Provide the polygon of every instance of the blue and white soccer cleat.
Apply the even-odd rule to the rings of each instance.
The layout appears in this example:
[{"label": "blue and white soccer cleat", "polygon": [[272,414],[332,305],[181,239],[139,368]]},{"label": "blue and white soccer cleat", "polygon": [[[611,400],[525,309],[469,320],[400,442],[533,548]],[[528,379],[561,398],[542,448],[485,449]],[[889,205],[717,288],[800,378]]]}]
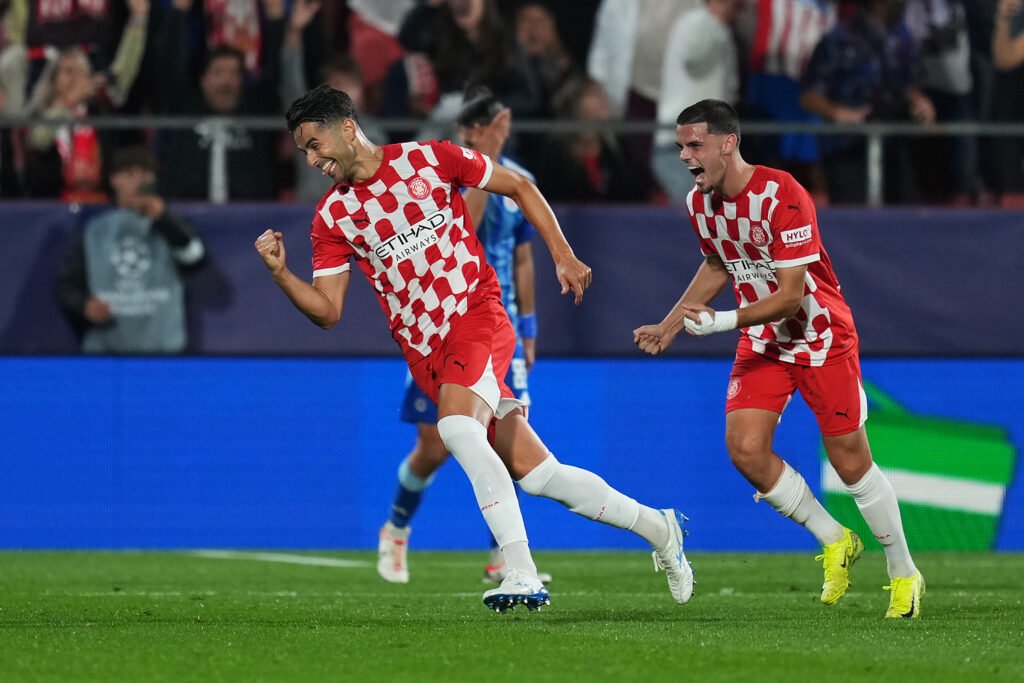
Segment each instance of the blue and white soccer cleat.
[{"label": "blue and white soccer cleat", "polygon": [[655,571],[661,570],[665,571],[668,581],[670,592],[677,603],[684,604],[690,600],[693,592],[694,582],[693,571],[683,552],[683,539],[687,532],[682,531],[684,524],[687,519],[683,514],[671,509],[660,510],[668,527],[668,542],[662,547],[655,547],[652,556],[654,561]]},{"label": "blue and white soccer cleat", "polygon": [[519,605],[525,605],[530,611],[539,610],[550,603],[550,596],[547,590],[539,579],[514,569],[508,569],[500,585],[496,588],[486,591],[483,595],[483,601],[486,606],[496,612],[502,613]]}]

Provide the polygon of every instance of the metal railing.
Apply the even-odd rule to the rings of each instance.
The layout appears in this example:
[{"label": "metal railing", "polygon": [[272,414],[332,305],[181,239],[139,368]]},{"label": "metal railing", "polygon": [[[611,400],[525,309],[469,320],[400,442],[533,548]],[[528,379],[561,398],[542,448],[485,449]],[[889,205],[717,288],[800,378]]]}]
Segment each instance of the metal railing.
[{"label": "metal railing", "polygon": [[[909,123],[866,123],[862,124],[806,123],[790,123],[751,121],[742,124],[743,136],[806,134],[818,137],[829,136],[862,137],[866,139],[867,155],[867,204],[872,207],[882,206],[884,182],[884,140],[890,137],[1024,137],[1024,123],[988,123],[972,122],[923,124]],[[274,116],[248,117],[161,116],[109,116],[70,120],[60,119],[43,120],[30,118],[0,118],[0,129],[45,125],[56,127],[72,124],[110,130],[191,130],[209,140],[210,168],[210,201],[216,203],[227,202],[227,172],[226,155],[232,129],[281,132],[284,128],[283,117]],[[617,121],[603,122],[564,120],[536,120],[522,119],[515,122],[516,133],[571,133],[592,129],[607,130],[619,134],[652,133],[659,130],[674,130],[674,126],[645,121]],[[417,130],[427,127],[450,127],[452,122],[426,119],[363,119],[384,132]]]}]

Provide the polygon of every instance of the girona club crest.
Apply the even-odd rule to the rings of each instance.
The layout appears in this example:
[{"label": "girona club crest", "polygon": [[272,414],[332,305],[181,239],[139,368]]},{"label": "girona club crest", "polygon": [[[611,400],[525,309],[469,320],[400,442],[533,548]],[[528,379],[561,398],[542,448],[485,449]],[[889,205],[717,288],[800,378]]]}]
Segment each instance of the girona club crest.
[{"label": "girona club crest", "polygon": [[729,383],[727,391],[727,399],[731,400],[736,397],[739,393],[741,389],[741,380],[738,378],[732,378]]},{"label": "girona club crest", "polygon": [[767,231],[760,225],[755,225],[751,227],[750,234],[750,238],[752,243],[757,246],[760,247],[766,246],[769,240]]},{"label": "girona club crest", "polygon": [[424,179],[422,177],[416,176],[407,181],[407,186],[412,197],[418,200],[424,199],[430,194],[431,188],[430,184]]}]

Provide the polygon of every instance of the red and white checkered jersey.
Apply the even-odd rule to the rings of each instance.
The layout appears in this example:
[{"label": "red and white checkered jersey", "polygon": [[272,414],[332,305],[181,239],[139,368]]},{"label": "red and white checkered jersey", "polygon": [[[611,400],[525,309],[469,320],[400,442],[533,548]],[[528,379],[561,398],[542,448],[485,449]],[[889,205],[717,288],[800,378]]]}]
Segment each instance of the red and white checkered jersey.
[{"label": "red and white checkered jersey", "polygon": [[851,312],[841,293],[841,288],[821,241],[814,204],[806,190],[788,173],[757,165],[753,176],[737,197],[727,199],[713,193],[702,194],[695,187],[687,196],[687,207],[704,256],[719,256],[732,278],[739,307],[745,307],[778,290],[777,269],[808,265],[800,309],[794,316],[770,323],[744,328],[741,343],[749,343],[755,352],[786,362],[804,366],[820,366],[841,360],[856,350],[857,338]]},{"label": "red and white checkered jersey", "polygon": [[500,287],[470,222],[459,187],[486,185],[493,168],[489,157],[445,141],[383,145],[383,161],[375,174],[365,181],[336,185],[320,202],[311,227],[314,278],[347,271],[353,257],[375,291],[390,324],[392,334],[411,363],[437,349],[449,331],[453,320],[467,311],[470,297],[495,296],[500,300]]}]

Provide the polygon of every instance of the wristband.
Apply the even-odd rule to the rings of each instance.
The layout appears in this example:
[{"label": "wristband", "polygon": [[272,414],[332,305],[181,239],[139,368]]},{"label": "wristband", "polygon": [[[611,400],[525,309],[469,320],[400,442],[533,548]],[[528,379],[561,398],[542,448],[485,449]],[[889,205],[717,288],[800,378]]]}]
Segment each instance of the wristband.
[{"label": "wristband", "polygon": [[520,336],[525,339],[535,339],[537,335],[537,331],[538,327],[537,322],[537,318],[535,312],[527,315],[520,315],[518,319],[518,331]]},{"label": "wristband", "polygon": [[713,320],[710,313],[703,311],[699,312],[700,322],[695,322],[688,318],[684,320],[685,327],[692,333],[698,336],[706,336],[712,334],[731,330],[736,328],[738,321],[738,313],[735,309],[730,311],[716,311]]}]

